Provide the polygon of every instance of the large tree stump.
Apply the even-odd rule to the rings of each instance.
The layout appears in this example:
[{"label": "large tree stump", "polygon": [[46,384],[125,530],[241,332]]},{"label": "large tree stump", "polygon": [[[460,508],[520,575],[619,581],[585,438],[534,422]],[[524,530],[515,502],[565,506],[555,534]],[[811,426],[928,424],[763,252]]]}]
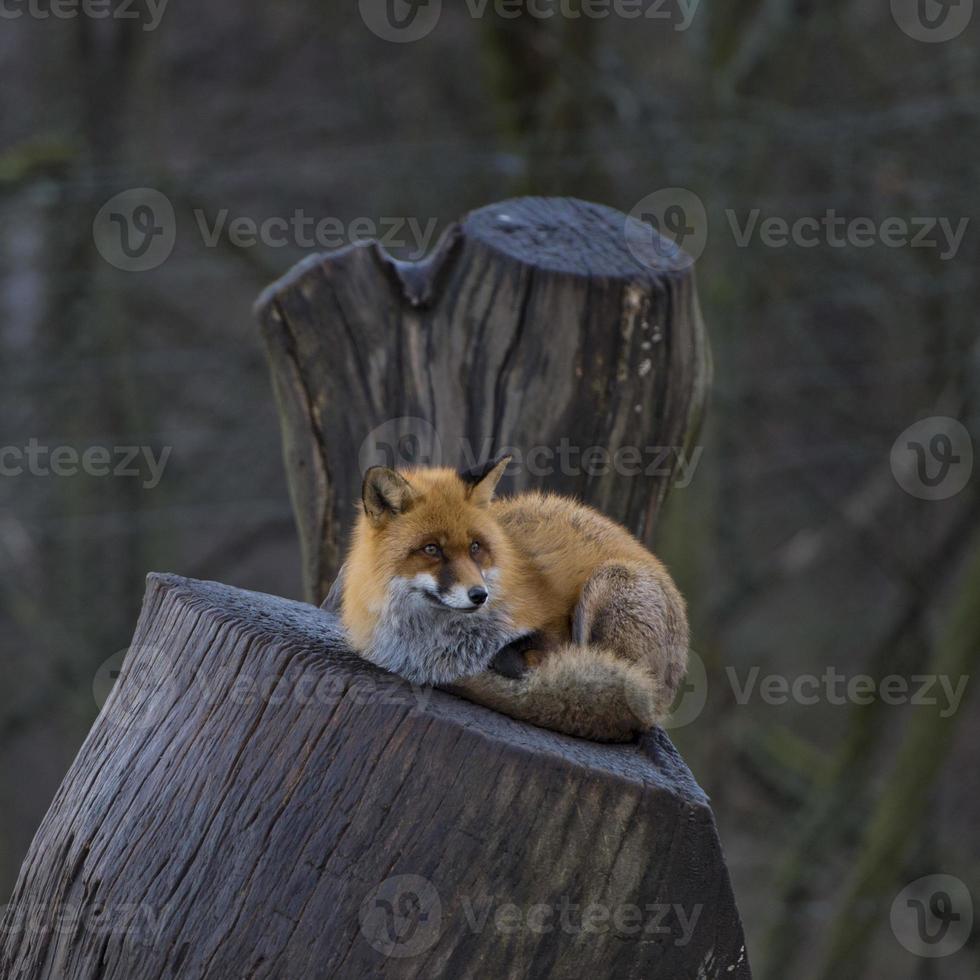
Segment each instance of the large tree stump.
[{"label": "large tree stump", "polygon": [[[31,847],[0,929],[0,976],[25,980],[206,980],[405,977],[741,980],[749,975],[741,928],[708,802],[668,740],[659,730],[634,745],[603,746],[527,726],[442,692],[412,687],[351,654],[335,617],[304,604],[171,577],[154,577],[120,678],[60,789]],[[688,263],[652,233],[608,209],[576,201],[527,199],[478,210],[449,232],[430,261],[399,263],[373,245],[312,258],[264,294],[259,304],[281,411],[290,487],[299,526],[308,596],[319,602],[336,570],[364,468],[374,462],[472,463],[512,446],[520,458],[504,490],[540,485],[576,494],[621,520],[648,543],[664,496],[695,432],[708,373],[707,349]]]},{"label": "large tree stump", "polygon": [[288,478],[301,541],[307,599],[320,603],[337,571],[360,488],[360,473],[373,463],[477,463],[510,446],[517,459],[500,487],[505,492],[537,486],[578,496],[622,522],[649,545],[660,504],[677,473],[679,456],[690,452],[709,376],[708,347],[697,303],[691,264],[667,239],[610,208],[571,199],[522,198],[472,212],[446,234],[432,257],[418,264],[397,262],[375,243],[312,257],[267,290],[258,302],[282,424]]},{"label": "large tree stump", "polygon": [[304,604],[169,576],[152,576],[136,634],[119,680],[60,789],[31,847],[0,930],[0,975],[6,980],[119,980],[279,978],[290,980],[397,977],[695,980],[739,980],[749,976],[739,922],[709,805],[662,732],[637,745],[603,746],[526,726],[442,692],[414,688],[351,655],[334,618]]}]

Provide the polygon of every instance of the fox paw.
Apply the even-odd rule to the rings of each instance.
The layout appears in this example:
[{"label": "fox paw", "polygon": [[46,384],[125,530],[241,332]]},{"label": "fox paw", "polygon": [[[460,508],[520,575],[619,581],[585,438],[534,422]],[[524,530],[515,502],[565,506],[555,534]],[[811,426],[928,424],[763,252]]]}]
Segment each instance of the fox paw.
[{"label": "fox paw", "polygon": [[495,656],[490,665],[490,670],[510,679],[519,680],[526,674],[529,668],[524,651],[516,644],[511,644],[501,649]]}]

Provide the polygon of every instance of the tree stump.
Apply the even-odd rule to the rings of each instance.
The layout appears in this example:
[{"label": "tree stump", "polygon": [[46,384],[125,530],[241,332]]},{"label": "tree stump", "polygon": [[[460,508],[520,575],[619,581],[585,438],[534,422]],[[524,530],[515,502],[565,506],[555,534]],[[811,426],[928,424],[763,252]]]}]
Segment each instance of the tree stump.
[{"label": "tree stump", "polygon": [[[750,976],[737,910],[708,802],[663,731],[630,745],[601,745],[533,728],[437,690],[415,688],[361,660],[347,648],[337,617],[308,605],[170,576],[151,576],[142,614],[120,677],[37,833],[0,927],[0,977],[22,980],[239,980],[342,980],[349,977],[742,980]],[[519,456],[504,491],[539,485],[575,494],[623,522],[649,544],[661,503],[694,439],[710,363],[688,262],[650,230],[607,208],[572,200],[523,199],[481,209],[449,231],[431,260],[402,264],[372,244],[312,258],[264,293],[259,304],[281,416],[290,489],[300,531],[307,595],[317,603],[328,593],[358,497],[361,471],[373,463],[475,463],[509,447]]]},{"label": "tree stump", "polygon": [[740,926],[708,802],[665,736],[657,732],[636,745],[604,746],[536,729],[438,691],[412,687],[349,653],[336,619],[304,604],[170,576],[151,576],[142,614],[122,673],[37,833],[0,928],[0,974],[7,980],[180,980],[424,978],[609,978],[613,980],[740,980],[749,976]]},{"label": "tree stump", "polygon": [[681,464],[692,465],[691,453],[710,372],[709,356],[689,259],[649,227],[609,208],[571,199],[522,198],[478,209],[448,231],[431,258],[415,264],[396,261],[375,242],[309,258],[263,294],[255,307],[263,326],[281,418],[288,479],[300,536],[307,599],[319,604],[337,572],[365,468],[376,463],[476,464],[509,447],[516,459],[501,485],[502,492],[538,487],[574,494],[618,520],[650,545],[657,513]]}]

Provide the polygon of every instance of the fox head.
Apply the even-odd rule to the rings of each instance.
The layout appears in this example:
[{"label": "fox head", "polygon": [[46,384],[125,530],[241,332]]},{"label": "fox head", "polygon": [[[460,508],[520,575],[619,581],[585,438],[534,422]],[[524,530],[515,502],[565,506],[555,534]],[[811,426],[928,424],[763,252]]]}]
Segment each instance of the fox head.
[{"label": "fox head", "polygon": [[436,616],[486,616],[495,606],[495,588],[503,567],[510,559],[509,544],[488,508],[496,487],[511,457],[506,455],[476,469],[462,472],[439,468],[421,468],[399,471],[384,467],[373,467],[366,472],[362,487],[362,511],[357,520],[345,578],[344,617],[356,643],[367,646],[374,619],[394,601],[424,607]]}]

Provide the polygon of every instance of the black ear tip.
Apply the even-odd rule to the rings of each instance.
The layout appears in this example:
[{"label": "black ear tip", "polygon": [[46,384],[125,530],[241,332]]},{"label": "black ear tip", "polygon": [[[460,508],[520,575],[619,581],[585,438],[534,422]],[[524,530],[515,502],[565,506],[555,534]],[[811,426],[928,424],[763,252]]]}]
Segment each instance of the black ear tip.
[{"label": "black ear tip", "polygon": [[381,472],[384,468],[380,466],[370,466],[363,474],[361,490],[362,490],[362,499],[372,486],[376,485]]},{"label": "black ear tip", "polygon": [[362,486],[366,487],[374,485],[380,486],[390,483],[396,483],[403,482],[404,478],[397,471],[390,467],[382,465],[373,465],[364,471]]},{"label": "black ear tip", "polygon": [[385,512],[400,513],[406,506],[411,494],[411,488],[407,481],[393,469],[385,466],[371,466],[365,472],[361,492],[362,502],[369,515],[377,516]]},{"label": "black ear tip", "polygon": [[504,453],[493,458],[488,461],[476,465],[459,471],[460,478],[466,483],[470,485],[475,485],[479,483],[502,462],[511,460],[514,456],[510,453]]}]

